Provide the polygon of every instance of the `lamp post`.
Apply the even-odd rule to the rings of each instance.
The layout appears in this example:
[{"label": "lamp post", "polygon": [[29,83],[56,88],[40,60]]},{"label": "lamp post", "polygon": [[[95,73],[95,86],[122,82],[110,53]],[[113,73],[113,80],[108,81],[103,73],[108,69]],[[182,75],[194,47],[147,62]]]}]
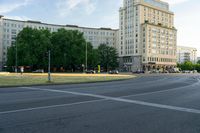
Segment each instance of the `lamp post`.
[{"label": "lamp post", "polygon": [[85,61],[85,71],[87,71],[87,55],[88,57],[87,52],[88,52],[87,49],[87,41],[86,43],[86,47],[85,54],[86,54],[85,58],[86,56]]},{"label": "lamp post", "polygon": [[17,70],[18,66],[18,60],[17,55],[18,57],[17,50],[18,52],[17,47],[17,43],[15,43],[15,73],[16,73],[19,71]]},{"label": "lamp post", "polygon": [[49,70],[51,70],[50,66],[51,62],[51,51],[49,49],[48,54],[48,82],[51,82],[51,71]]},{"label": "lamp post", "polygon": [[196,68],[195,69],[196,62],[196,51],[198,50],[194,49],[196,50],[193,50],[194,62],[194,71]]},{"label": "lamp post", "polygon": [[194,62],[196,65],[196,54],[197,50],[196,49],[192,52],[194,52]]},{"label": "lamp post", "polygon": [[179,49],[179,62],[181,65],[181,53]]}]

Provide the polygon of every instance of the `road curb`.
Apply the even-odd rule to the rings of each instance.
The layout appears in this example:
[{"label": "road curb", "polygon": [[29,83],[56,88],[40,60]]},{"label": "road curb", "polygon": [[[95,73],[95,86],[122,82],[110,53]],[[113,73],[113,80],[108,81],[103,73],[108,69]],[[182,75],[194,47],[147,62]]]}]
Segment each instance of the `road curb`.
[{"label": "road curb", "polygon": [[83,84],[88,84],[92,83],[90,84],[95,83],[102,83],[106,82],[104,83],[111,82],[115,82],[129,80],[136,78],[138,77],[136,76],[134,77],[133,77],[126,79],[119,79],[115,80],[103,81],[98,81],[84,82],[69,83],[51,83],[41,84],[27,85],[21,85],[11,86],[13,85],[9,86],[0,86],[0,90],[2,88],[10,88],[23,87],[38,86],[44,86],[59,85],[68,85]]}]

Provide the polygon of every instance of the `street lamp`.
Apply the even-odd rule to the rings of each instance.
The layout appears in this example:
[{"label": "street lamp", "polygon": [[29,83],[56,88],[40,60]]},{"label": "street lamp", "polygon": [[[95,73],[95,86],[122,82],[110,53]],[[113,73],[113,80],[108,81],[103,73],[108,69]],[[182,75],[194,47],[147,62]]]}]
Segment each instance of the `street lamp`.
[{"label": "street lamp", "polygon": [[49,70],[51,70],[50,66],[51,62],[51,51],[49,49],[48,54],[48,82],[51,82],[51,71]]},{"label": "street lamp", "polygon": [[195,69],[196,62],[196,54],[197,50],[195,49],[193,50],[194,62],[194,71],[196,68]]},{"label": "street lamp", "polygon": [[86,51],[85,55],[86,53],[85,60],[85,71],[87,71],[87,55],[88,57],[87,52],[88,52],[87,49],[87,41],[86,44],[86,48],[85,53]]},{"label": "street lamp", "polygon": [[193,50],[194,58],[194,62],[196,65],[196,54],[197,50],[195,50],[197,49]]},{"label": "street lamp", "polygon": [[181,51],[179,49],[179,62],[181,65]]},{"label": "street lamp", "polygon": [[15,43],[15,73],[16,73],[19,71],[17,70],[18,66],[18,60],[17,55],[18,57],[17,50],[18,52],[17,47],[17,43]]}]

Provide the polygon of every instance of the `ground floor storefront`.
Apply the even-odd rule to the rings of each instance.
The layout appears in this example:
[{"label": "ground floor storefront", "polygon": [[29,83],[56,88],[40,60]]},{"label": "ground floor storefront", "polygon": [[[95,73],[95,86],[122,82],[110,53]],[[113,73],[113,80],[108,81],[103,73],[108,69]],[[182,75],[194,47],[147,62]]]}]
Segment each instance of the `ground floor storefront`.
[{"label": "ground floor storefront", "polygon": [[162,72],[160,73],[164,72],[162,73],[169,72],[176,72],[177,71],[176,68],[177,70],[176,65],[169,65],[155,64],[143,64],[143,70],[147,72],[151,71],[149,72],[153,71]]},{"label": "ground floor storefront", "polygon": [[142,60],[141,56],[128,56],[126,57],[122,57],[119,59],[120,65],[120,71],[129,72],[146,72],[153,71],[164,72],[168,72],[166,71],[171,72],[176,71],[176,63],[172,62],[174,63],[166,62],[168,63],[162,63],[164,64],[157,62],[150,62],[144,63]]}]

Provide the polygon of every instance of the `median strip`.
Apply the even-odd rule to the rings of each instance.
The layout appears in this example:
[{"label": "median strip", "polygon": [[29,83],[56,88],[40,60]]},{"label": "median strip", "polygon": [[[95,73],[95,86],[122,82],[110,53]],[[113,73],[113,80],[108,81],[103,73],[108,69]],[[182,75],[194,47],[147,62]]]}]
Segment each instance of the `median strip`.
[{"label": "median strip", "polygon": [[8,86],[6,87],[15,86],[20,86],[35,85],[39,85],[58,84],[72,84],[81,83],[100,82],[113,81],[133,78],[136,76],[130,75],[120,75],[102,74],[65,74],[53,73],[51,79],[52,77],[52,82],[47,82],[48,80],[47,76],[48,77],[46,73],[39,74],[29,73],[20,74],[10,73],[1,73],[0,76],[0,87],[3,87]]}]

